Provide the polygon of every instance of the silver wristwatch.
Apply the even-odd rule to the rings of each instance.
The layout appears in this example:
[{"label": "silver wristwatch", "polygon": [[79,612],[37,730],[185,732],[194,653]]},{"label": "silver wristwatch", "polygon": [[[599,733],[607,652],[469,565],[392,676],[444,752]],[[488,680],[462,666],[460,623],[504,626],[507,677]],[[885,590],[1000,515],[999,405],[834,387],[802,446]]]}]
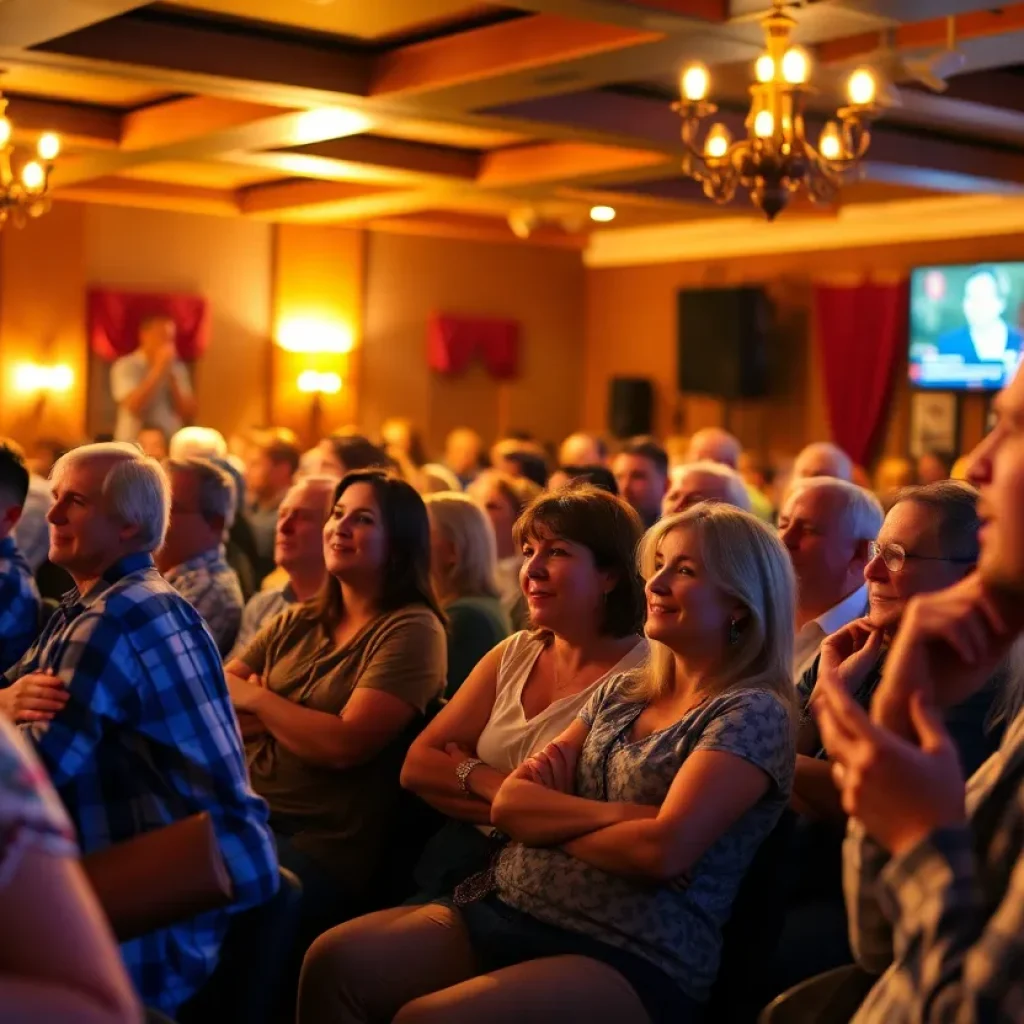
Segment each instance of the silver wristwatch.
[{"label": "silver wristwatch", "polygon": [[468,784],[470,774],[480,765],[484,763],[480,758],[467,758],[458,764],[455,770],[456,777],[460,787],[464,793],[471,796],[471,791]]}]

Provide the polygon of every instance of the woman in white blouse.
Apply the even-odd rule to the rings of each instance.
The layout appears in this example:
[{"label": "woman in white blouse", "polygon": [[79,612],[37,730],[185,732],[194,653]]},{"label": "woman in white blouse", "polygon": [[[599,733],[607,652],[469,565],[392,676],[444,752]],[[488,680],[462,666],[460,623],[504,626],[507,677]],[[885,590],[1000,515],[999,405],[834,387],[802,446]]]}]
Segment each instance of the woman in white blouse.
[{"label": "woman in white blouse", "polygon": [[517,633],[485,655],[452,699],[412,745],[403,768],[401,783],[451,819],[427,847],[417,871],[418,903],[449,894],[457,884],[487,865],[495,846],[489,806],[505,777],[556,736],[575,718],[596,687],[608,677],[635,668],[646,658],[647,644],[640,634],[644,613],[643,587],[635,566],[635,552],[643,527],[633,508],[620,499],[588,485],[536,498],[515,524],[515,538],[524,556],[520,579],[534,629]]}]

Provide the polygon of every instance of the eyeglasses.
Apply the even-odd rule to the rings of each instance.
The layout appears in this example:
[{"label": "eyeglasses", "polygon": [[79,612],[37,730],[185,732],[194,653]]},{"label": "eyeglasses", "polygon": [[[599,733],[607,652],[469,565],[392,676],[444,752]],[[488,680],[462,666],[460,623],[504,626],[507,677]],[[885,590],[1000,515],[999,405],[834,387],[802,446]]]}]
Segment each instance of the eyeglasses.
[{"label": "eyeglasses", "polygon": [[881,555],[882,559],[888,570],[894,573],[902,571],[907,560],[926,561],[941,561],[959,564],[972,564],[977,560],[973,557],[925,556],[907,553],[901,544],[893,543],[880,545],[873,540],[869,546],[869,555],[872,560]]}]

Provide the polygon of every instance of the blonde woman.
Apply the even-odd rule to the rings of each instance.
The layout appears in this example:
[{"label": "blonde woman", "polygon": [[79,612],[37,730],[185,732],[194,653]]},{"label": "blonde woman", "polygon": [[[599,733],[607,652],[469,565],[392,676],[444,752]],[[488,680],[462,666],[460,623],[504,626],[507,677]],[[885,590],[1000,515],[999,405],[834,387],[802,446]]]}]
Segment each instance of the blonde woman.
[{"label": "blonde woman", "polygon": [[461,493],[444,492],[424,496],[430,523],[432,581],[440,603],[448,618],[448,667],[446,697],[453,696],[480,659],[511,633],[511,623],[500,601],[496,578],[496,546],[493,527],[485,514],[470,497]]},{"label": "blonde woman", "polygon": [[651,528],[641,548],[652,653],[647,667],[601,684],[579,717],[546,749],[530,758],[506,780],[492,803],[492,822],[513,838],[491,872],[458,888],[453,905],[439,904],[372,914],[321,936],[305,958],[299,1004],[299,1024],[387,1019],[422,1022],[563,1022],[568,1008],[582,1021],[685,1022],[698,1020],[718,969],[722,932],[742,877],[787,805],[794,771],[791,678],[794,584],[787,553],[773,532],[746,512],[702,503]]}]

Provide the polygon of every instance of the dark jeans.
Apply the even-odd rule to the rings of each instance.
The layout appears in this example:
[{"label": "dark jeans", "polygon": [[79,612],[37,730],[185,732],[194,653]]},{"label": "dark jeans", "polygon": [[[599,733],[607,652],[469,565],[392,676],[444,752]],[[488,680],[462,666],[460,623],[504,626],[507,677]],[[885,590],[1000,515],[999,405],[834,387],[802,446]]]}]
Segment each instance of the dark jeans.
[{"label": "dark jeans", "polygon": [[414,874],[416,893],[404,905],[421,905],[450,896],[461,882],[488,867],[502,842],[486,836],[470,823],[448,819],[439,831],[428,841],[416,866]]}]

